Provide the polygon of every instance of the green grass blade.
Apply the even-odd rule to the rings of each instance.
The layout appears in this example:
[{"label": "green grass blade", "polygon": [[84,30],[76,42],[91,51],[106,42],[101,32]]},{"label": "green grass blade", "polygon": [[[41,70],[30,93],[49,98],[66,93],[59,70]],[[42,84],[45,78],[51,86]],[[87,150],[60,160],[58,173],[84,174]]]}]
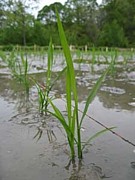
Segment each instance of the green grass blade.
[{"label": "green grass blade", "polygon": [[66,81],[66,91],[67,107],[67,111],[68,115],[69,127],[71,124],[71,117],[72,115],[71,110],[72,112],[71,108],[72,110],[71,101],[72,88],[73,84],[71,82],[71,77],[73,74],[73,80],[74,78],[74,70],[73,66],[72,59],[70,52],[70,51],[66,38],[63,28],[62,24],[60,20],[60,18],[57,11],[56,11],[58,22],[58,27],[60,38],[64,53],[66,61],[67,66]]},{"label": "green grass blade", "polygon": [[72,122],[71,123],[71,116],[72,116],[71,112],[72,106],[71,102],[72,96],[75,104],[75,110],[76,118],[72,120],[76,121],[77,129],[78,147],[78,157],[81,158],[82,158],[81,147],[81,137],[79,124],[78,113],[78,99],[77,90],[75,74],[73,63],[70,51],[66,38],[62,24],[60,20],[60,17],[57,11],[56,9],[56,11],[57,21],[59,33],[60,39],[64,54],[66,60],[67,68],[66,82],[67,86],[66,84],[67,103],[68,118],[70,126],[71,126]]},{"label": "green grass blade", "polygon": [[76,109],[74,107],[72,119],[71,130],[74,135],[75,132],[75,128],[76,116],[76,110],[75,112]]},{"label": "green grass blade", "polygon": [[64,117],[63,116],[59,109],[55,106],[51,100],[49,100],[50,103],[53,108],[54,111],[57,116],[58,117],[67,124]]},{"label": "green grass blade", "polygon": [[96,138],[104,133],[105,133],[117,127],[112,127],[110,128],[104,129],[98,132],[89,138],[86,143],[82,146],[82,151],[89,143],[89,142]]},{"label": "green grass blade", "polygon": [[2,51],[0,51],[0,56],[3,62],[7,63],[7,60],[6,53],[5,53]]},{"label": "green grass blade", "polygon": [[48,87],[49,84],[50,85],[51,74],[53,62],[53,50],[52,39],[50,39],[50,41],[48,51],[48,58],[47,71],[47,83],[46,81]]},{"label": "green grass blade", "polygon": [[[60,122],[65,130],[67,135],[71,134],[71,131],[67,123],[66,123],[65,119],[58,113],[58,110],[56,106],[54,106],[54,110],[55,112],[54,113],[50,111],[48,111],[52,115],[57,118]],[[57,110],[56,109],[57,109]],[[56,112],[57,111],[57,112]]]},{"label": "green grass blade", "polygon": [[80,123],[80,127],[81,127],[83,120],[86,114],[89,107],[89,104],[92,102],[96,95],[98,90],[99,90],[100,86],[101,86],[102,82],[107,74],[109,70],[109,68],[107,68],[107,69],[101,76],[97,81],[93,87],[90,91],[90,92],[87,99],[83,112]]},{"label": "green grass blade", "polygon": [[71,121],[71,96],[72,88],[73,84],[71,84],[71,77],[73,74],[73,80],[74,78],[74,71],[73,67],[72,58],[70,52],[70,51],[65,35],[62,24],[60,20],[60,18],[57,11],[56,11],[58,22],[58,27],[60,38],[64,53],[66,61],[67,66],[66,81],[66,94],[67,98],[66,96],[67,102],[67,111],[68,115],[69,125],[70,127]]},{"label": "green grass blade", "polygon": [[60,71],[59,75],[55,78],[50,87],[50,91],[52,89],[56,82],[64,73],[67,69],[67,67],[66,67],[61,71]]},{"label": "green grass blade", "polygon": [[26,56],[25,64],[25,68],[24,66],[25,70],[24,73],[26,77],[28,73],[28,60]]},{"label": "green grass blade", "polygon": [[50,111],[48,112],[58,119],[64,128],[68,136],[69,137],[73,136],[72,132],[69,126],[65,120],[65,119],[59,109],[50,101],[51,106],[52,105],[54,112],[54,113]]},{"label": "green grass blade", "polygon": [[67,108],[68,118],[69,126],[71,126],[71,122],[72,110],[72,104],[71,100],[72,102],[71,97],[71,83],[70,78],[68,74],[68,71],[66,74],[66,94],[67,104]]},{"label": "green grass blade", "polygon": [[64,53],[65,59],[66,59],[67,69],[68,76],[70,77],[70,81],[72,82],[72,89],[75,102],[78,102],[77,92],[76,83],[75,74],[74,70],[73,63],[69,47],[67,41],[64,31],[62,24],[60,20],[59,14],[58,13],[56,9],[56,13],[58,22],[58,28],[60,37],[61,43]]}]

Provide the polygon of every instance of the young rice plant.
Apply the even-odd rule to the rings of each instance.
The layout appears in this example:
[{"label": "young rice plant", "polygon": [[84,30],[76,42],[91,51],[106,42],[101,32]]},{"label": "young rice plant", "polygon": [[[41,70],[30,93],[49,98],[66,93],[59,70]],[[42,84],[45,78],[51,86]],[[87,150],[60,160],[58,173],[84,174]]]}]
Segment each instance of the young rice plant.
[{"label": "young rice plant", "polygon": [[34,80],[35,81],[38,92],[39,105],[39,109],[42,114],[45,113],[46,116],[47,114],[49,102],[49,100],[52,100],[53,98],[54,97],[50,97],[50,93],[52,89],[56,82],[60,77],[66,69],[65,67],[53,81],[52,78],[52,73],[53,57],[53,49],[52,40],[50,40],[48,51],[48,56],[47,67],[47,71],[46,84],[44,85],[39,84],[39,83]]},{"label": "young rice plant", "polygon": [[71,155],[71,159],[75,159],[75,148],[77,145],[78,157],[80,159],[82,159],[83,155],[82,154],[83,150],[88,143],[93,139],[98,136],[107,131],[106,129],[99,132],[94,135],[87,140],[85,144],[82,144],[81,134],[81,130],[82,124],[88,109],[89,105],[92,101],[96,95],[98,90],[99,89],[102,82],[108,72],[110,68],[111,67],[107,68],[107,69],[97,81],[90,92],[87,99],[82,115],[82,116],[79,120],[78,98],[76,80],[75,76],[75,72],[71,55],[69,47],[66,38],[60,18],[58,12],[56,11],[58,27],[61,44],[63,49],[67,67],[66,72],[66,103],[67,113],[67,117],[66,119],[62,113],[52,101],[50,101],[51,106],[52,104],[53,109],[50,113],[58,119],[62,125],[66,133],[67,139],[69,144]]}]

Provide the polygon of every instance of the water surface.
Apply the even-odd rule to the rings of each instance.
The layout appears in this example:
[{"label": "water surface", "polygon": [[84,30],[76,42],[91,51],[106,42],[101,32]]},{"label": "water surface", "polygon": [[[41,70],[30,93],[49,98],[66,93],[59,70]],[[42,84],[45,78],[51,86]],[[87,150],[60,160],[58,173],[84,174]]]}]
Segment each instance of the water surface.
[{"label": "water surface", "polygon": [[[38,97],[37,90],[33,82],[31,82],[29,96],[26,95],[23,85],[20,85],[16,80],[12,78],[10,71],[6,65],[1,60],[0,75],[0,152],[0,179],[3,180],[59,180],[83,180],[108,178],[111,180],[135,180],[135,170],[131,163],[135,161],[135,155],[134,151],[135,147],[126,142],[116,135],[109,132],[97,138],[87,146],[84,152],[84,157],[81,162],[76,158],[76,162],[70,162],[69,149],[64,132],[60,124],[54,117],[40,115],[38,108]],[[134,131],[135,123],[135,74],[134,70],[135,62],[132,58],[126,65],[120,64],[116,65],[112,74],[108,75],[102,85],[96,97],[90,106],[87,114],[96,120],[108,127],[117,126],[114,130],[118,134],[131,142],[135,143],[135,135]],[[77,63],[75,60],[74,67],[75,65],[77,83],[79,98],[79,107],[82,111],[89,92],[108,64],[97,64],[93,65],[88,62]],[[46,77],[46,73],[47,57],[36,57],[31,55],[29,58],[30,69],[29,70],[30,77],[34,78],[41,83],[45,83]],[[56,99],[54,101],[61,110],[66,116],[65,105],[65,78],[63,75],[55,85],[51,93]],[[86,141],[91,135],[104,128],[88,117],[86,117],[82,127],[82,135],[83,141]],[[55,77],[64,66],[65,68],[64,57],[58,54],[55,58],[55,64],[53,68],[53,77]],[[35,139],[34,137],[40,128],[42,135],[38,141],[38,135]],[[74,54],[74,59],[77,59]]]}]

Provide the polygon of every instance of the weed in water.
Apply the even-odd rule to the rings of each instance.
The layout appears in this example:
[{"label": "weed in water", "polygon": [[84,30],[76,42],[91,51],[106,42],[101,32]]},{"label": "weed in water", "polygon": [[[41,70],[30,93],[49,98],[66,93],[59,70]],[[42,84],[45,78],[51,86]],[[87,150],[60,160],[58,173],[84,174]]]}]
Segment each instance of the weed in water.
[{"label": "weed in water", "polygon": [[21,64],[18,64],[19,70],[19,75],[21,78],[21,82],[23,83],[27,93],[29,93],[29,85],[28,70],[28,66],[29,68],[27,57],[26,55],[25,59],[23,54],[21,54]]},{"label": "weed in water", "polygon": [[48,56],[47,67],[47,71],[46,84],[44,85],[39,84],[39,83],[34,80],[35,81],[38,92],[39,105],[39,109],[42,114],[45,113],[46,116],[47,114],[48,109],[49,101],[53,99],[54,98],[50,96],[50,93],[52,89],[56,82],[60,77],[66,69],[65,67],[53,81],[52,78],[52,73],[53,57],[53,49],[52,40],[50,40],[48,51]]},{"label": "weed in water", "polygon": [[25,88],[27,93],[29,92],[29,86],[28,71],[28,63],[27,56],[23,56],[25,55],[22,53],[18,55],[17,54],[15,51],[12,51],[8,54],[0,53],[1,56],[3,60],[7,65],[11,72],[12,77],[14,78],[24,85]]},{"label": "weed in water", "polygon": [[39,109],[41,113],[44,113],[44,111],[47,116],[48,101],[48,97],[49,99],[50,97],[49,98],[50,92],[52,88],[51,83],[52,70],[53,60],[53,51],[52,40],[50,40],[48,51],[48,56],[47,67],[47,71],[46,84],[44,85],[42,85],[35,81],[38,92],[39,105]]},{"label": "weed in water", "polygon": [[107,131],[108,130],[103,130],[97,133],[93,136],[88,139],[85,144],[82,145],[81,134],[81,129],[83,121],[88,109],[89,105],[92,101],[96,95],[98,90],[99,89],[102,82],[108,72],[110,68],[107,69],[98,80],[90,92],[87,99],[83,113],[81,119],[79,119],[78,99],[77,88],[75,74],[75,72],[71,55],[70,51],[65,35],[62,24],[60,20],[59,14],[58,14],[56,10],[58,24],[58,28],[61,42],[63,49],[66,61],[67,68],[66,71],[66,102],[67,114],[67,118],[65,118],[61,111],[60,111],[55,104],[51,101],[50,102],[54,111],[53,112],[51,111],[50,113],[59,120],[63,127],[66,133],[68,142],[69,144],[71,155],[71,159],[75,159],[75,146],[77,145],[78,154],[78,158],[82,160],[82,152],[85,147],[88,143],[90,141],[96,137]]}]

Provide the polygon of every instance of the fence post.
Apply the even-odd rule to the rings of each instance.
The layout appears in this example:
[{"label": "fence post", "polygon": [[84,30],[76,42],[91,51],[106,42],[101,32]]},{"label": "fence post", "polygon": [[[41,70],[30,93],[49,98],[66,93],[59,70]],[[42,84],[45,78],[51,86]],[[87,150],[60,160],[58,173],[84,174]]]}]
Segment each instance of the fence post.
[{"label": "fence post", "polygon": [[34,44],[34,51],[36,51],[36,44]]},{"label": "fence post", "polygon": [[72,45],[69,46],[70,50],[71,52],[72,50]]},{"label": "fence post", "polygon": [[88,48],[86,44],[85,47],[85,52],[87,52]]},{"label": "fence post", "polygon": [[106,47],[106,52],[108,52],[108,47]]}]

